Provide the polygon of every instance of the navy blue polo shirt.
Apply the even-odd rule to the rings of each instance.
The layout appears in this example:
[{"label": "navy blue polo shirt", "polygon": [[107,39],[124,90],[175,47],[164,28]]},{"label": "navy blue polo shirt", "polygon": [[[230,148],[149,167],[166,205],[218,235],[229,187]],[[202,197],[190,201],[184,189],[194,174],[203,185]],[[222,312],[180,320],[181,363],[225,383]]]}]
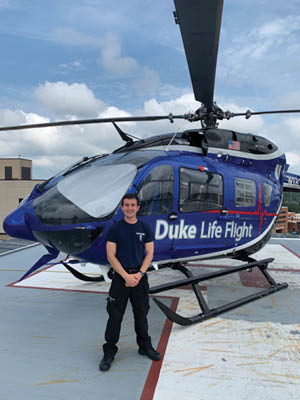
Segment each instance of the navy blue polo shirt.
[{"label": "navy blue polo shirt", "polygon": [[112,226],[106,235],[106,240],[110,242],[116,243],[117,247],[116,253],[116,257],[119,261],[125,270],[134,268],[138,268],[142,265],[145,255],[145,243],[154,241],[154,236],[148,224],[143,221],[139,220],[134,224],[128,223],[123,219]]}]

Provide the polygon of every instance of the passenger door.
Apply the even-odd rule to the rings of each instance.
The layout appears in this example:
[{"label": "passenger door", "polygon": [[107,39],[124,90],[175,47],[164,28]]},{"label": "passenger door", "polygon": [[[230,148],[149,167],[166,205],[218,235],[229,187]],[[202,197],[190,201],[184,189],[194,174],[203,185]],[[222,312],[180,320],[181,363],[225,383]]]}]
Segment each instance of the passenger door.
[{"label": "passenger door", "polygon": [[138,187],[137,191],[140,201],[140,209],[138,213],[138,216],[149,224],[155,236],[155,261],[166,260],[172,258],[172,240],[169,234],[169,218],[172,217],[172,213],[174,209],[174,171],[172,166],[167,164],[161,164],[147,171]]}]

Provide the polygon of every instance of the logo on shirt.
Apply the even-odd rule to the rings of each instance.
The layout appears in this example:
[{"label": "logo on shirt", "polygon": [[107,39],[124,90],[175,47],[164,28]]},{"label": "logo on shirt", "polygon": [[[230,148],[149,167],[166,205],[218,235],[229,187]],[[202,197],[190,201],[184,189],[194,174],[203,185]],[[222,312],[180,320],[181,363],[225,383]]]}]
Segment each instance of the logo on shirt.
[{"label": "logo on shirt", "polygon": [[139,237],[139,239],[142,243],[143,239],[143,236],[145,236],[145,233],[137,232],[136,233]]}]

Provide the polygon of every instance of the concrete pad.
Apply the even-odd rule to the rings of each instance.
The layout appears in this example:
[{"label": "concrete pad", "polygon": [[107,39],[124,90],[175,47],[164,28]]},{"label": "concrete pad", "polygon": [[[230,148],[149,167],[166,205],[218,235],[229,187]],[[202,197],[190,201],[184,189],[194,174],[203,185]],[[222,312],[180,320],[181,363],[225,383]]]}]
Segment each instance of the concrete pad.
[{"label": "concrete pad", "polygon": [[[0,334],[1,368],[4,372],[0,379],[0,399],[14,399],[24,395],[33,399],[68,398],[112,398],[151,400],[165,400],[179,398],[203,400],[219,399],[260,400],[298,399],[300,391],[300,297],[300,240],[297,246],[293,241],[293,251],[276,243],[267,246],[255,255],[256,259],[277,257],[270,267],[272,277],[278,282],[287,281],[289,288],[226,313],[219,317],[188,327],[184,327],[173,324],[152,304],[149,318],[153,343],[163,355],[163,361],[155,363],[137,355],[131,310],[126,312],[118,356],[109,373],[99,373],[98,368],[99,356],[106,319],[105,300],[110,283],[88,283],[79,281],[60,265],[53,265],[21,282],[5,288],[5,296],[1,299],[5,312],[0,313],[4,328]],[[205,282],[203,293],[211,308],[234,300],[259,290],[261,278],[256,276],[251,280],[238,273]],[[199,313],[199,306],[193,292],[185,288],[168,291],[160,294],[160,300],[183,316],[191,316]],[[190,264],[193,274],[199,274],[242,263],[238,261],[225,259]],[[180,272],[167,269],[149,273],[149,285],[153,286],[184,278]],[[78,267],[84,273],[94,276],[100,274],[97,266]],[[16,376],[18,380],[18,396],[14,395]],[[1,259],[0,272],[5,260]]]}]

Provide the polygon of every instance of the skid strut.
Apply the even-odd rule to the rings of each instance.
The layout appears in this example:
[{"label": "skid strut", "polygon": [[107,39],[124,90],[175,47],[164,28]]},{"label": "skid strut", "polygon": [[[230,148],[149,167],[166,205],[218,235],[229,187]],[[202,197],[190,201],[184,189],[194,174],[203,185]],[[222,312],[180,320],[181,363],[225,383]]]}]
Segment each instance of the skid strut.
[{"label": "skid strut", "polygon": [[[163,303],[157,299],[153,298],[155,302],[164,313],[171,321],[181,325],[186,326],[197,323],[216,316],[253,301],[261,298],[288,287],[288,283],[276,283],[267,270],[268,264],[272,262],[274,258],[262,259],[264,260],[250,262],[239,266],[224,269],[210,273],[195,276],[183,265],[179,263],[174,264],[171,268],[181,271],[188,278],[150,288],[150,294],[154,294],[188,285],[192,285],[193,290],[197,298],[202,313],[191,317],[184,317],[173,311]],[[262,273],[270,285],[268,288],[259,291],[251,295],[241,298],[237,300],[216,308],[210,309],[203,296],[200,288],[198,284],[200,282],[219,277],[235,273],[241,271],[255,268],[256,266]]]}]

